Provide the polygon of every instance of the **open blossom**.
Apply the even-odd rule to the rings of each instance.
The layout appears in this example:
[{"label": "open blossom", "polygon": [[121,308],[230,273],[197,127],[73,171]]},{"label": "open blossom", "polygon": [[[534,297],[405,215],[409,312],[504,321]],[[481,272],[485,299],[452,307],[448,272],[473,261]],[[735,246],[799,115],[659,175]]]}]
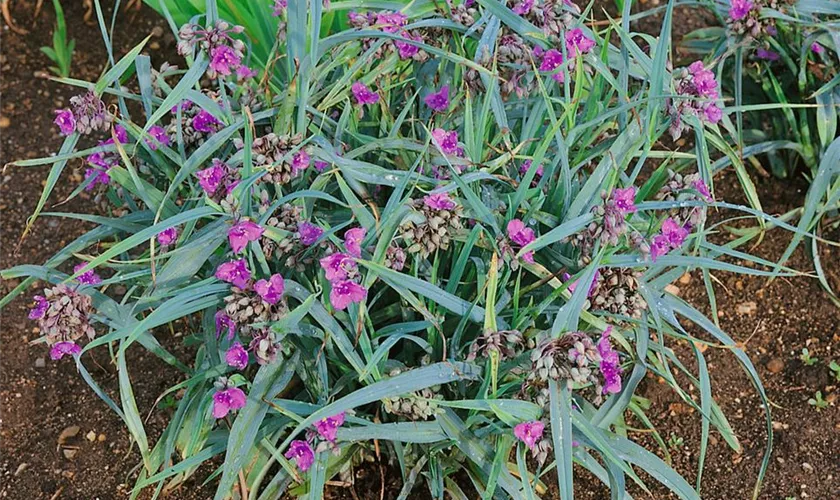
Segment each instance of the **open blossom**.
[{"label": "open blossom", "polygon": [[636,192],[635,186],[631,186],[627,188],[617,188],[613,190],[611,197],[620,215],[625,215],[631,213],[635,213],[637,209],[634,203]]},{"label": "open blossom", "polygon": [[[519,172],[521,175],[525,175],[532,167],[532,160],[524,160],[520,167]],[[535,179],[541,178],[544,174],[544,167],[541,165],[536,165],[536,172]]]},{"label": "open blossom", "polygon": [[247,365],[249,360],[249,356],[246,350],[239,342],[235,342],[225,353],[225,361],[227,365],[237,369],[244,369]]},{"label": "open blossom", "polygon": [[193,128],[198,132],[205,133],[214,133],[221,123],[212,114],[205,110],[201,110],[193,119],[192,124]]},{"label": "open blossom", "polygon": [[595,45],[595,41],[587,37],[579,27],[568,31],[567,30],[565,39],[567,55],[570,57],[574,57],[581,54],[589,53]]},{"label": "open blossom", "polygon": [[618,354],[612,347],[610,341],[610,335],[612,328],[610,325],[602,334],[597,347],[601,358],[599,368],[604,379],[603,390],[604,394],[609,393],[614,394],[620,392],[622,387],[620,362]]},{"label": "open blossom", "polygon": [[356,263],[349,255],[342,253],[335,253],[321,259],[320,260],[320,264],[325,272],[325,276],[328,281],[343,280],[348,277],[348,272],[356,270]]},{"label": "open blossom", "polygon": [[325,171],[329,166],[329,163],[321,160],[315,160],[314,165],[316,171],[321,172]]},{"label": "open blossom", "polygon": [[449,97],[449,86],[444,84],[438,92],[431,93],[425,97],[424,101],[426,105],[433,110],[439,112],[443,112],[447,110],[450,104]]},{"label": "open blossom", "polygon": [[314,462],[314,451],[311,446],[307,441],[299,440],[293,440],[290,444],[288,449],[284,455],[287,459],[294,460],[299,469],[304,472],[310,468]]},{"label": "open blossom", "polygon": [[230,261],[219,265],[216,271],[215,276],[223,281],[230,283],[241,289],[246,289],[251,276],[244,259]]},{"label": "open blossom", "polygon": [[[591,297],[593,293],[597,290],[601,275],[599,270],[596,270],[594,275],[593,280],[587,292],[587,297]],[[578,284],[578,280],[574,280],[567,288],[571,293],[574,293],[576,289]],[[564,282],[568,281],[572,276],[568,273],[564,273],[560,276]]]},{"label": "open blossom", "polygon": [[754,5],[752,0],[732,0],[730,5],[729,14],[729,18],[734,21],[738,21],[743,19],[747,16]]},{"label": "open blossom", "polygon": [[425,205],[430,208],[437,210],[452,210],[456,208],[456,202],[450,197],[448,193],[438,193],[425,196],[423,200]]},{"label": "open blossom", "polygon": [[542,421],[536,420],[535,421],[523,422],[514,426],[514,436],[523,442],[533,451],[535,448],[537,443],[542,437],[545,426]]},{"label": "open blossom", "polygon": [[239,53],[231,47],[227,45],[218,45],[212,49],[210,55],[210,68],[220,75],[227,76],[237,69],[241,63],[241,57]]},{"label": "open blossom", "polygon": [[521,16],[528,13],[532,8],[534,4],[534,0],[521,0],[513,6],[512,11],[516,14]]},{"label": "open blossom", "polygon": [[281,274],[273,274],[269,280],[261,279],[254,284],[254,289],[259,296],[266,302],[270,304],[276,304],[282,296],[285,290],[285,283]]},{"label": "open blossom", "polygon": [[45,297],[38,295],[34,296],[35,304],[29,313],[28,318],[34,320],[43,318],[46,312],[49,307],[49,301]]},{"label": "open blossom", "polygon": [[356,101],[359,106],[377,103],[379,96],[377,93],[373,92],[365,85],[361,82],[357,81],[351,86],[351,90]]},{"label": "open blossom", "polygon": [[241,81],[256,77],[259,73],[257,70],[249,68],[250,67],[244,65],[240,65],[236,70],[236,74],[237,80]]},{"label": "open blossom", "polygon": [[153,150],[157,150],[159,144],[166,146],[169,146],[170,142],[170,139],[165,129],[160,126],[156,125],[149,128],[148,133],[150,137],[149,139],[146,139],[146,144]]},{"label": "open blossom", "polygon": [[564,59],[561,51],[554,49],[546,50],[542,55],[542,60],[538,70],[545,72],[552,72],[552,78],[557,82],[562,84],[565,80],[565,76],[562,70],[562,66]]},{"label": "open blossom", "polygon": [[[535,240],[534,230],[528,227],[519,219],[513,219],[507,223],[507,234],[510,241],[522,248]],[[534,251],[529,251],[522,254],[522,259],[526,262],[532,264],[534,263]]]},{"label": "open blossom", "polygon": [[[400,40],[394,40],[394,46],[398,49],[398,53],[401,59],[410,59],[419,53],[420,47],[415,44]],[[416,42],[423,42],[422,36],[418,35],[413,35],[407,31],[403,31],[401,34],[402,37]]]},{"label": "open blossom", "polygon": [[172,245],[176,241],[178,237],[178,233],[177,228],[171,227],[164,230],[157,234],[157,240],[160,245],[165,247]]},{"label": "open blossom", "polygon": [[316,430],[321,437],[331,442],[335,442],[337,430],[345,422],[345,412],[342,412],[335,415],[321,419],[315,423]]},{"label": "open blossom", "polygon": [[401,30],[401,27],[407,24],[407,16],[400,12],[389,12],[385,11],[377,13],[375,21],[375,24],[379,26],[382,31],[389,33],[396,33]]},{"label": "open blossom", "polygon": [[347,230],[345,233],[344,240],[345,249],[350,256],[357,258],[361,258],[361,243],[367,235],[367,232],[365,228],[360,227]]},{"label": "open blossom", "polygon": [[78,356],[81,352],[81,347],[73,342],[58,342],[51,347],[50,352],[50,358],[55,361],[60,359],[67,355]]},{"label": "open blossom", "polygon": [[710,203],[714,201],[708,186],[700,177],[692,182],[692,187],[697,190],[705,201]]},{"label": "open blossom", "polygon": [[59,128],[61,134],[66,136],[71,134],[75,131],[76,125],[76,120],[71,110],[69,109],[63,109],[61,110],[55,110],[56,117],[54,122]]},{"label": "open blossom", "polygon": [[311,246],[323,235],[323,229],[309,222],[302,222],[298,224],[298,232],[301,244],[305,246]]},{"label": "open blossom", "polygon": [[[91,269],[81,274],[76,278],[80,284],[95,285],[101,283],[102,280],[100,276],[96,274],[94,269]],[[86,263],[83,262],[76,265],[73,270],[74,274],[78,272],[86,266]]]},{"label": "open blossom", "polygon": [[656,261],[658,257],[666,254],[671,250],[681,247],[688,235],[688,230],[684,227],[680,226],[674,219],[669,217],[663,222],[660,234],[654,237],[650,247],[650,253],[652,261]]},{"label": "open blossom", "polygon": [[274,0],[273,9],[273,15],[277,17],[281,16],[284,12],[287,7],[288,0]]},{"label": "open blossom", "polygon": [[813,42],[811,46],[811,51],[816,54],[821,54],[825,52],[825,51],[824,47],[817,42]]},{"label": "open blossom", "polygon": [[463,155],[463,149],[458,144],[458,135],[457,131],[450,131],[440,128],[435,128],[432,132],[432,137],[436,146],[445,154],[450,155],[456,155],[460,156]]},{"label": "open blossom", "polygon": [[296,153],[293,156],[291,165],[292,169],[292,175],[295,176],[301,171],[309,167],[311,159],[308,153],[304,150],[301,150]]},{"label": "open blossom", "polygon": [[241,389],[234,387],[230,387],[223,390],[217,391],[213,396],[213,406],[212,413],[214,418],[218,419],[223,418],[233,411],[243,408],[247,401],[246,395]]},{"label": "open blossom", "polygon": [[222,310],[217,312],[214,317],[215,321],[216,337],[219,338],[222,332],[226,330],[228,340],[232,339],[235,333],[236,325],[233,319]]},{"label": "open blossom", "polygon": [[245,247],[249,241],[256,241],[264,234],[264,229],[258,224],[246,219],[242,219],[228,230],[228,236],[231,247],[234,253],[240,253]]},{"label": "open blossom", "polygon": [[332,288],[330,295],[330,304],[337,310],[344,310],[352,303],[361,303],[367,298],[367,291],[362,285],[350,280],[340,280],[331,282]]},{"label": "open blossom", "polygon": [[195,174],[199,180],[199,184],[208,196],[212,196],[221,184],[225,174],[224,168],[218,164],[214,164],[214,165],[205,169],[197,171]]},{"label": "open blossom", "polygon": [[756,50],[756,55],[759,59],[766,60],[772,62],[778,61],[780,59],[780,55],[774,51],[768,50],[762,47],[761,47]]}]

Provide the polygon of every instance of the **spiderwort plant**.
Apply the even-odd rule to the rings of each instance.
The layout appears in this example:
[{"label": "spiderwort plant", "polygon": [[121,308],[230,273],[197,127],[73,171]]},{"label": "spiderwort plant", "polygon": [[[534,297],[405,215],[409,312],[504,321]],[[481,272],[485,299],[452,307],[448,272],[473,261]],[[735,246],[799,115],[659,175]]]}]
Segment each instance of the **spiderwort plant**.
[{"label": "spiderwort plant", "polygon": [[[124,418],[144,462],[134,491],[177,486],[209,459],[225,455],[212,479],[220,500],[233,493],[274,498],[287,494],[320,497],[333,476],[353,478],[352,468],[377,451],[455,491],[464,469],[489,496],[533,497],[546,466],[555,465],[562,497],[574,498],[574,461],[589,469],[622,497],[625,481],[611,480],[593,456],[603,457],[612,474],[642,482],[632,467],[642,467],[682,498],[699,498],[697,491],[653,453],[624,437],[616,427],[626,412],[645,413],[633,396],[648,369],[674,382],[676,369],[698,387],[708,378],[670,361],[672,344],[692,337],[681,324],[689,320],[729,347],[765,397],[748,355],[712,322],[665,288],[689,268],[720,269],[763,275],[795,273],[787,268],[764,270],[762,261],[706,242],[706,212],[714,200],[708,159],[687,153],[666,166],[649,160],[672,155],[656,145],[674,124],[700,141],[697,151],[710,151],[705,134],[716,133],[713,104],[725,120],[725,102],[713,102],[718,85],[703,66],[683,72],[668,72],[668,40],[652,45],[653,59],[635,60],[641,49],[632,46],[625,64],[609,35],[584,27],[579,8],[568,1],[522,1],[512,7],[490,0],[399,11],[321,7],[302,11],[297,3],[265,2],[282,18],[285,36],[246,44],[237,20],[220,18],[216,3],[179,30],[188,70],[179,73],[165,66],[137,82],[142,92],[130,94],[112,71],[56,118],[67,137],[61,155],[17,165],[53,164],[57,176],[67,160],[91,154],[75,148],[79,134],[92,134],[108,174],[94,188],[126,212],[91,231],[44,265],[4,270],[3,278],[27,278],[2,304],[41,279],[31,314],[58,363],[70,357],[83,369],[93,348],[112,355],[120,380],[120,406],[88,375],[85,382]],[[125,352],[130,347],[146,349],[184,372],[174,418],[156,442],[149,443],[132,391]],[[299,65],[294,73],[272,69],[267,58],[257,67],[272,74],[261,79],[237,71],[264,45],[282,45]],[[178,359],[157,340],[176,321],[198,347],[194,360]],[[705,390],[697,412],[734,448],[739,442]],[[105,104],[121,99],[139,102],[144,116],[119,115]],[[536,461],[513,464],[506,453],[518,439]],[[321,37],[324,15],[343,19],[340,31]],[[142,70],[137,48],[115,67]],[[83,255],[84,265],[65,275],[67,254]],[[717,260],[727,254],[754,261],[749,268]],[[116,301],[109,284],[124,283],[132,292]],[[549,70],[541,68],[545,59],[560,61]]]}]

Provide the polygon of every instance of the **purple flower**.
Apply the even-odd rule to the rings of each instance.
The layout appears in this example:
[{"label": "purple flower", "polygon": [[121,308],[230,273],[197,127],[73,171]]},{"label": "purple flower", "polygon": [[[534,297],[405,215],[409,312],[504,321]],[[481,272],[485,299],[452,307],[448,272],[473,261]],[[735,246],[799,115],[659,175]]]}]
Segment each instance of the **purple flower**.
[{"label": "purple flower", "polygon": [[354,270],[356,267],[355,261],[349,256],[343,253],[335,253],[321,259],[320,260],[320,265],[325,271],[325,276],[328,281],[345,280],[348,276],[348,271]]},{"label": "purple flower", "polygon": [[718,123],[722,117],[723,114],[721,109],[715,104],[711,104],[704,108],[704,114],[706,121],[712,124]]},{"label": "purple flower", "polygon": [[624,215],[636,212],[636,207],[634,203],[636,192],[635,186],[631,186],[623,189],[621,188],[616,188],[612,193],[611,197],[620,215]]},{"label": "purple flower", "polygon": [[241,81],[244,80],[256,77],[260,73],[256,70],[252,69],[244,65],[242,65],[237,68],[236,73],[237,80]]},{"label": "purple flower", "polygon": [[514,427],[514,436],[523,442],[533,451],[535,448],[537,443],[542,437],[545,426],[542,421],[537,420],[518,424]]},{"label": "purple flower", "polygon": [[612,347],[610,341],[610,334],[613,327],[609,326],[602,334],[597,347],[601,358],[599,368],[604,378],[603,393],[608,393],[615,394],[621,391],[622,384],[620,362],[618,354]]},{"label": "purple flower", "polygon": [[[522,248],[535,240],[534,230],[528,227],[519,219],[513,219],[507,223],[507,234],[510,241]],[[534,263],[534,251],[529,251],[522,254],[522,259],[526,262],[532,264]]]},{"label": "purple flower", "polygon": [[361,258],[361,243],[365,238],[367,233],[365,228],[360,227],[348,230],[345,232],[344,241],[345,249],[350,256],[357,258]]},{"label": "purple flower", "polygon": [[426,105],[434,111],[443,112],[447,110],[450,104],[449,97],[449,86],[444,84],[438,92],[431,93],[425,97],[424,101]]},{"label": "purple flower", "polygon": [[270,304],[276,304],[282,296],[285,290],[285,284],[282,275],[278,274],[273,274],[269,280],[262,279],[256,282],[254,286],[254,289],[259,296],[266,302]]},{"label": "purple flower", "polygon": [[49,307],[49,302],[42,296],[38,295],[34,296],[35,304],[29,313],[28,318],[34,320],[43,318],[46,312]]},{"label": "purple flower", "polygon": [[211,69],[221,75],[227,76],[232,74],[232,70],[238,68],[241,62],[241,58],[237,51],[227,45],[218,45],[212,49],[210,54],[211,60],[209,65]]},{"label": "purple flower", "polygon": [[264,232],[264,228],[257,224],[247,219],[242,219],[228,230],[228,236],[231,247],[234,253],[240,253],[245,247],[249,241],[255,241],[259,239]]},{"label": "purple flower", "polygon": [[208,196],[212,196],[220,186],[225,175],[225,169],[219,164],[215,164],[207,169],[200,170],[195,173],[199,180],[199,184]]},{"label": "purple flower", "polygon": [[293,440],[290,444],[288,449],[284,455],[288,459],[294,459],[299,469],[304,472],[310,468],[314,462],[314,451],[311,446],[307,441],[299,440]]},{"label": "purple flower", "polygon": [[67,355],[78,356],[81,352],[81,347],[73,342],[59,342],[54,344],[50,350],[50,358],[55,361],[60,359]]},{"label": "purple flower", "polygon": [[235,333],[236,323],[223,311],[218,311],[215,315],[216,338],[219,338],[221,334],[224,330],[227,330],[227,336],[228,340],[232,339]]},{"label": "purple flower", "polygon": [[780,59],[780,55],[776,52],[765,49],[763,47],[756,49],[756,55],[759,59],[766,60],[772,62],[778,61]]},{"label": "purple flower", "polygon": [[669,245],[673,250],[681,247],[688,235],[688,230],[682,226],[679,225],[674,219],[669,217],[662,223],[661,234],[666,238]]},{"label": "purple flower", "polygon": [[216,128],[221,124],[213,115],[205,110],[201,110],[193,119],[192,124],[194,130],[203,133],[210,133],[215,132]]},{"label": "purple flower", "polygon": [[318,160],[314,161],[314,166],[317,172],[322,172],[325,170],[329,167],[329,163],[324,161]]},{"label": "purple flower", "polygon": [[698,60],[691,64],[688,69],[692,77],[692,81],[696,89],[699,96],[714,99],[718,98],[717,83],[713,72],[704,68],[703,62]]},{"label": "purple flower", "polygon": [[308,153],[303,150],[301,150],[293,155],[291,166],[292,166],[292,174],[297,175],[301,171],[309,167],[311,159]]},{"label": "purple flower", "polygon": [[308,222],[302,222],[298,224],[298,231],[301,244],[305,246],[311,246],[322,236],[323,230],[319,227]]},{"label": "purple flower", "polygon": [[574,57],[581,54],[589,53],[595,45],[595,41],[587,37],[579,27],[566,32],[565,40],[567,55],[570,57]]},{"label": "purple flower", "polygon": [[667,236],[661,234],[654,237],[650,245],[650,256],[652,261],[655,262],[659,257],[664,255],[668,253],[671,249],[670,242]]},{"label": "purple flower", "polygon": [[[824,47],[818,43],[817,42],[813,42],[811,46],[811,51],[816,54],[823,54],[825,51]],[[58,119],[55,121],[58,122]]]},{"label": "purple flower", "polygon": [[[539,69],[540,71],[549,72],[547,71],[555,72],[550,76],[558,83],[563,83],[566,79],[561,67],[564,61],[562,53],[555,49],[551,49],[544,52],[542,60]],[[559,69],[561,71],[555,71]]]},{"label": "purple flower", "polygon": [[[521,175],[525,175],[532,167],[532,160],[524,160],[520,167],[519,172]],[[536,168],[536,172],[535,179],[541,178],[544,174],[544,169],[542,165],[538,165]]]},{"label": "purple flower", "polygon": [[331,442],[335,442],[337,430],[345,422],[345,412],[341,412],[333,416],[324,418],[316,422],[315,426],[319,435],[323,438]]},{"label": "purple flower", "polygon": [[401,27],[407,24],[407,16],[400,12],[386,12],[379,12],[376,17],[375,24],[381,26],[382,31],[389,33],[395,33],[399,31]]},{"label": "purple flower", "polygon": [[[101,283],[102,280],[101,277],[96,274],[94,269],[91,269],[81,274],[76,278],[80,284],[95,285]],[[86,263],[83,262],[76,265],[73,270],[74,274],[78,272],[86,266]]]},{"label": "purple flower", "polygon": [[692,183],[692,187],[697,190],[705,201],[710,203],[714,200],[707,185],[702,179],[697,179]]},{"label": "purple flower", "polygon": [[244,369],[247,365],[249,360],[249,356],[246,350],[239,342],[235,342],[226,352],[225,357],[225,362],[230,366],[239,370]]},{"label": "purple flower", "polygon": [[287,7],[287,0],[274,0],[273,11],[273,16],[278,17],[282,15]]},{"label": "purple flower", "polygon": [[457,155],[459,156],[463,154],[463,149],[458,146],[458,135],[457,131],[450,131],[440,128],[435,128],[432,132],[432,137],[436,146],[439,148],[442,153],[449,155]]},{"label": "purple flower", "polygon": [[71,134],[75,131],[76,125],[76,120],[71,110],[69,109],[63,109],[61,110],[55,110],[56,117],[54,122],[59,128],[61,134],[66,136]]},{"label": "purple flower", "polygon": [[161,246],[165,247],[171,245],[176,241],[178,237],[178,233],[177,228],[173,227],[164,230],[157,234],[157,240]]},{"label": "purple flower", "polygon": [[148,133],[150,137],[149,139],[146,139],[146,144],[153,150],[157,150],[159,144],[166,146],[170,145],[170,140],[168,135],[163,127],[156,125],[149,128]]},{"label": "purple flower", "polygon": [[[397,47],[399,55],[401,59],[409,59],[414,57],[419,52],[420,48],[415,44],[400,40],[395,40],[393,44]],[[407,31],[403,31],[401,34],[402,37],[416,42],[423,42],[423,38],[419,35],[413,35]]]},{"label": "purple flower", "polygon": [[215,273],[216,278],[232,284],[241,289],[246,289],[251,276],[244,259],[230,261],[219,265]]},{"label": "purple flower", "polygon": [[[599,270],[596,270],[593,280],[587,292],[587,297],[591,297],[594,292],[597,288],[601,276]],[[574,293],[578,284],[578,280],[577,279],[566,288],[571,292]],[[564,273],[560,276],[564,282],[568,281],[572,276],[568,273]]]},{"label": "purple flower", "polygon": [[330,304],[337,310],[343,310],[347,308],[350,303],[361,303],[367,298],[367,290],[362,286],[354,281],[346,280],[331,282],[332,288],[330,294]]},{"label": "purple flower", "polygon": [[533,6],[535,0],[522,0],[515,4],[512,10],[517,15],[521,16],[529,12]]},{"label": "purple flower", "polygon": [[373,104],[377,102],[379,98],[378,94],[372,91],[365,85],[362,82],[358,81],[351,86],[351,90],[356,100],[358,106],[362,106],[368,104]]},{"label": "purple flower", "polygon": [[428,207],[437,210],[447,210],[447,211],[455,209],[457,205],[455,201],[451,199],[448,193],[437,193],[435,194],[431,194],[424,197],[424,204]]},{"label": "purple flower", "polygon": [[744,19],[748,15],[754,4],[753,4],[752,0],[732,0],[730,5],[729,14],[730,19],[734,21],[738,21]]},{"label": "purple flower", "polygon": [[218,419],[226,417],[231,411],[235,411],[244,407],[246,403],[246,395],[241,389],[234,387],[231,387],[217,392],[213,395],[213,406],[212,413],[214,418]]}]

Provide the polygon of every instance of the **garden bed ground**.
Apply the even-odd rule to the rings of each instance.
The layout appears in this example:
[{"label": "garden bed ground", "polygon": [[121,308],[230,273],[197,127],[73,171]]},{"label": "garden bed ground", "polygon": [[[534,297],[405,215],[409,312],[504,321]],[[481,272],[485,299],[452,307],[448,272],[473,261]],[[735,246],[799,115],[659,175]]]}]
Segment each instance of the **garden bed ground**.
[{"label": "garden bed ground", "polygon": [[[834,401],[837,391],[827,364],[833,359],[840,361],[840,310],[831,303],[813,278],[767,280],[719,273],[715,284],[721,326],[746,347],[763,380],[773,407],[776,446],[761,498],[778,499],[789,497],[834,498],[840,496],[840,461],[840,411]],[[4,308],[0,322],[0,341],[2,345],[0,447],[0,497],[15,499],[109,499],[125,497],[139,459],[120,420],[85,386],[70,361],[50,362],[44,346],[28,344],[39,335],[26,317],[31,292]],[[73,90],[40,77],[50,63],[37,49],[51,41],[52,11],[45,8],[33,26],[34,2],[13,1],[13,17],[31,33],[22,37],[3,27],[3,53],[0,57],[2,105],[0,109],[1,165],[16,159],[40,157],[53,153],[61,143],[49,110],[65,105]],[[715,395],[744,446],[743,453],[733,453],[713,431],[705,471],[702,496],[709,499],[749,498],[766,441],[762,410],[755,392],[734,357],[723,348],[706,350]],[[2,243],[0,269],[23,263],[40,263],[87,228],[71,219],[41,218],[32,233],[16,251],[17,240],[38,199],[48,169],[6,169],[0,187]],[[689,478],[695,473],[700,434],[700,417],[653,377],[645,382],[641,394],[653,401],[649,414],[665,439],[671,441],[675,466]],[[153,440],[166,420],[165,410],[153,409],[154,398],[172,384],[176,372],[140,349],[132,349],[132,377],[141,413],[150,415],[147,427]],[[148,49],[156,66],[174,52],[174,41],[163,21],[145,7],[122,15],[116,31],[115,49],[124,52],[150,33],[154,33]],[[77,41],[72,77],[91,80],[98,76],[105,54],[97,26],[85,23],[83,2],[65,2],[69,34]],[[780,214],[801,204],[808,185],[803,181],[755,178],[766,212]],[[363,470],[355,492],[333,489],[332,498],[395,498],[400,482],[397,475],[387,471],[384,489],[378,466]],[[766,258],[778,258],[791,236],[779,229],[769,232],[755,252]],[[706,311],[702,278],[694,272],[681,282],[679,294]],[[116,372],[100,354],[87,363],[107,391],[116,390]],[[718,198],[741,202],[735,176],[725,175],[716,180]],[[840,289],[840,249],[821,254],[834,289]],[[177,499],[210,498],[213,490],[196,482],[170,496]],[[832,405],[818,413],[807,401],[818,389]],[[83,196],[53,210],[83,211],[91,201]],[[791,264],[799,270],[811,267],[805,253],[797,251]],[[54,202],[69,194],[75,183],[61,183],[52,197]],[[167,334],[158,337],[171,351],[181,349],[179,339]],[[799,358],[799,353],[806,345],[818,363],[808,367]],[[690,346],[674,346],[690,368],[694,367]],[[579,497],[601,498],[602,491],[581,485]],[[71,163],[65,173],[81,179],[82,165]],[[17,282],[0,282],[0,293],[6,294]],[[654,490],[653,498],[666,498],[662,490]],[[840,233],[826,235],[838,241]],[[659,31],[654,22],[648,31]]]}]

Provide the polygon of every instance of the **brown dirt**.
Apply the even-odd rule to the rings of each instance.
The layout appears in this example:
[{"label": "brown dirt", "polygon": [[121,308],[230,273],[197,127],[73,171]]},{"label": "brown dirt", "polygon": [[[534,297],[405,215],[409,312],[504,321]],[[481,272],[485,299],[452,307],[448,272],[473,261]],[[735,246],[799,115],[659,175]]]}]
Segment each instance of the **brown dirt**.
[{"label": "brown dirt", "polygon": [[[721,327],[746,345],[772,401],[777,443],[761,498],[782,499],[789,497],[832,498],[840,497],[840,467],[836,450],[840,450],[840,413],[835,403],[818,413],[807,401],[819,389],[828,401],[836,397],[837,388],[827,367],[831,359],[838,360],[840,312],[827,298],[814,278],[768,280],[715,272]],[[0,399],[3,408],[0,433],[0,497],[17,499],[122,499],[132,483],[139,455],[132,449],[121,421],[91,392],[69,361],[51,363],[43,346],[27,344],[37,336],[32,323],[25,320],[32,290],[2,310],[0,336],[3,346]],[[32,26],[33,2],[14,1],[13,14],[18,25],[31,29],[30,35],[20,36],[4,28],[4,50],[0,59],[2,102],[0,109],[0,162],[50,155],[61,145],[49,110],[65,105],[73,90],[34,75],[50,65],[37,48],[51,42],[52,11],[47,7]],[[732,356],[724,350],[711,348],[706,351],[715,395],[745,450],[735,455],[713,431],[705,469],[702,496],[709,499],[749,498],[766,441],[761,408],[754,391]],[[43,263],[53,252],[86,230],[85,225],[67,219],[43,218],[16,254],[14,244],[36,203],[48,169],[40,167],[4,171],[0,193],[2,243],[0,268],[27,263]],[[666,440],[672,436],[683,443],[671,450],[676,468],[688,477],[695,475],[700,431],[700,417],[653,377],[645,382],[641,394],[653,401],[649,414]],[[64,2],[70,35],[77,40],[72,77],[95,80],[106,57],[97,26],[84,24],[82,2]],[[180,374],[140,349],[130,351],[135,391],[142,414],[151,411],[155,398]],[[130,29],[117,30],[116,45],[123,53],[158,26],[167,34],[153,39],[157,47],[149,51],[157,65],[162,53],[173,53],[173,41],[165,24],[144,6],[138,13],[129,13]],[[755,178],[766,212],[780,213],[802,204],[806,183]],[[360,471],[355,492],[360,499],[379,498],[382,482],[378,466]],[[102,356],[85,360],[106,391],[116,395],[115,371]],[[778,257],[789,240],[790,234],[775,228],[755,251],[764,258]],[[695,272],[679,293],[708,314],[701,276]],[[834,286],[840,289],[840,250],[823,248],[822,260]],[[717,180],[718,198],[741,202],[735,176],[725,175]],[[69,426],[80,426],[79,436],[69,444],[79,448],[71,461],[58,446],[59,434]],[[212,488],[201,488],[199,479],[169,497],[181,499],[212,497]],[[148,427],[152,441],[165,425],[167,413],[154,409]],[[395,498],[400,476],[386,469],[384,498]],[[696,369],[690,349],[677,343],[673,347],[691,370]],[[675,35],[694,29],[696,16],[684,14]],[[799,249],[791,262],[798,269],[810,269],[808,257]],[[81,198],[55,210],[84,211],[89,200]],[[174,352],[182,352],[179,339],[161,335],[160,340]],[[798,357],[805,346],[819,362],[807,367]],[[329,498],[354,498],[348,489],[330,489]],[[60,200],[73,188],[61,182],[52,200]],[[5,294],[18,283],[13,281],[0,284],[0,292]],[[639,29],[656,33],[659,27],[652,21]],[[580,497],[599,498],[603,493],[581,491]],[[667,498],[666,492],[654,488],[653,498]],[[84,438],[91,431],[98,436],[94,443]],[[840,240],[837,229],[827,236]],[[79,175],[80,164],[72,164],[72,169]],[[209,471],[202,469],[198,475],[202,480]]]}]

